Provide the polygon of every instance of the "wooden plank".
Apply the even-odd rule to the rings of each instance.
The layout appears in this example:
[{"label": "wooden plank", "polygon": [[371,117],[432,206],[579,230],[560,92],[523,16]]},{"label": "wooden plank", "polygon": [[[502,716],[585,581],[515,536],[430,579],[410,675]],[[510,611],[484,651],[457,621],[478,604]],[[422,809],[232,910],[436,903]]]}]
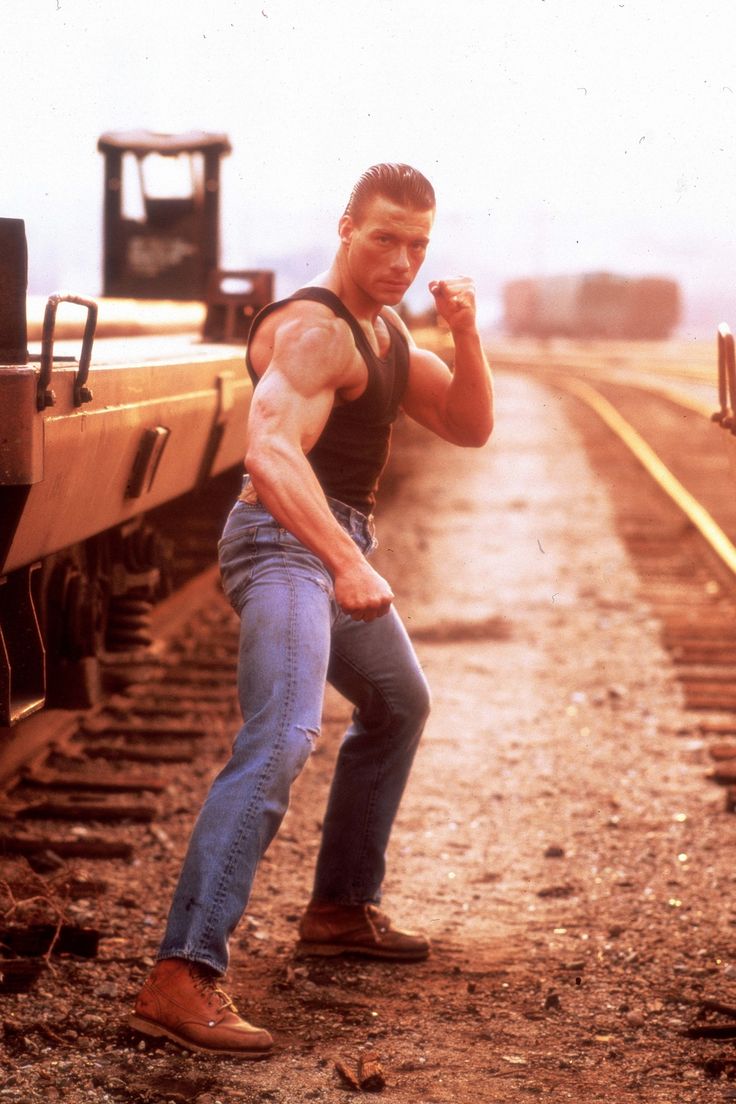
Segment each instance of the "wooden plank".
[{"label": "wooden plank", "polygon": [[154,806],[139,802],[127,802],[107,800],[101,795],[91,799],[89,794],[73,794],[61,795],[57,798],[27,804],[18,809],[15,815],[20,819],[58,819],[88,821],[93,820],[109,821],[128,820],[139,822],[150,822],[155,818],[157,810]]},{"label": "wooden plank", "polygon": [[118,744],[105,744],[86,746],[85,751],[85,756],[90,759],[104,758],[113,761],[131,761],[135,762],[179,764],[192,762],[195,757],[194,749],[191,744],[187,746],[176,746],[136,747],[123,743]]},{"label": "wooden plank", "polygon": [[23,788],[37,788],[66,791],[112,793],[146,792],[161,793],[166,789],[166,784],[159,779],[147,776],[122,773],[118,775],[99,773],[87,775],[40,769],[23,778]]},{"label": "wooden plank", "polygon": [[33,856],[48,851],[65,858],[133,859],[134,847],[129,843],[90,837],[77,839],[63,839],[44,836],[38,837],[14,835],[0,835],[0,854]]}]

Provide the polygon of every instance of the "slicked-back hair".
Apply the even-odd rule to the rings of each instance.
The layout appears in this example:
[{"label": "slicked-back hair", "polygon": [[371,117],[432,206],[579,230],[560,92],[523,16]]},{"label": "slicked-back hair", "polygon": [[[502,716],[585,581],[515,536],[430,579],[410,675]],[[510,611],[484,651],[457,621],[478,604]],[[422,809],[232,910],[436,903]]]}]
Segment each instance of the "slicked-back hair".
[{"label": "slicked-back hair", "polygon": [[370,201],[377,196],[384,196],[399,205],[423,211],[435,209],[436,203],[434,190],[431,184],[423,174],[409,165],[401,163],[381,163],[371,167],[364,172],[354,186],[344,213],[352,218],[355,223],[360,222]]}]

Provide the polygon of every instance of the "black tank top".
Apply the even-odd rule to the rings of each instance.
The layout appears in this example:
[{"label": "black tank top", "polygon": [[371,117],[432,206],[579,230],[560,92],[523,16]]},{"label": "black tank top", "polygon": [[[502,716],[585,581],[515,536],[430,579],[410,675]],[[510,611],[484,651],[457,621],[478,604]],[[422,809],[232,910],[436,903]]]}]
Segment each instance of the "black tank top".
[{"label": "black tank top", "polygon": [[[270,303],[255,317],[250,331],[249,343],[264,318],[292,300],[310,300],[322,303],[350,326],[357,350],[367,366],[368,380],[364,392],[356,399],[333,408],[322,432],[307,458],[325,494],[369,515],[373,511],[379,479],[389,455],[392,426],[397,417],[408,379],[409,349],[404,335],[389,322],[390,345],[386,356],[381,358],[373,350],[360,324],[335,293],[323,287],[305,287],[286,299]],[[259,382],[247,350],[246,366],[254,386]]]}]

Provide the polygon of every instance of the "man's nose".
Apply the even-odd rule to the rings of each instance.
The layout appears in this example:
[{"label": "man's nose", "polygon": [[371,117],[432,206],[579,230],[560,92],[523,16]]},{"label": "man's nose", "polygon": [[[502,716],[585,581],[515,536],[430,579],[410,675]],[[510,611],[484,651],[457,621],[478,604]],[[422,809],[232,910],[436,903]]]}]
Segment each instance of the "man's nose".
[{"label": "man's nose", "polygon": [[392,268],[399,271],[405,271],[411,268],[408,250],[406,247],[399,247],[394,254],[392,261]]}]

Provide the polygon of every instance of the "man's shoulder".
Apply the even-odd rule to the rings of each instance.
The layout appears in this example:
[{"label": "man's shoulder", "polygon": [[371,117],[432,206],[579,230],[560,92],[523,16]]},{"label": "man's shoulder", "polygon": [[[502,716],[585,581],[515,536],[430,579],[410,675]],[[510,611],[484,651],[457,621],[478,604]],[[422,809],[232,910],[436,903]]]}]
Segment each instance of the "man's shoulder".
[{"label": "man's shoulder", "polygon": [[337,378],[339,387],[343,385],[343,375],[350,376],[355,353],[354,341],[349,326],[323,303],[305,299],[285,299],[264,320],[249,344],[249,355],[256,374],[260,376],[272,363],[281,367],[299,363],[301,371],[315,371],[320,364],[321,371]]},{"label": "man's shoulder", "polygon": [[287,334],[293,339],[303,334],[310,334],[317,337],[321,334],[325,338],[333,338],[342,334],[349,335],[349,328],[346,322],[342,319],[325,302],[304,298],[286,298],[273,304],[270,312],[260,325],[252,341],[272,345],[280,335]]}]

